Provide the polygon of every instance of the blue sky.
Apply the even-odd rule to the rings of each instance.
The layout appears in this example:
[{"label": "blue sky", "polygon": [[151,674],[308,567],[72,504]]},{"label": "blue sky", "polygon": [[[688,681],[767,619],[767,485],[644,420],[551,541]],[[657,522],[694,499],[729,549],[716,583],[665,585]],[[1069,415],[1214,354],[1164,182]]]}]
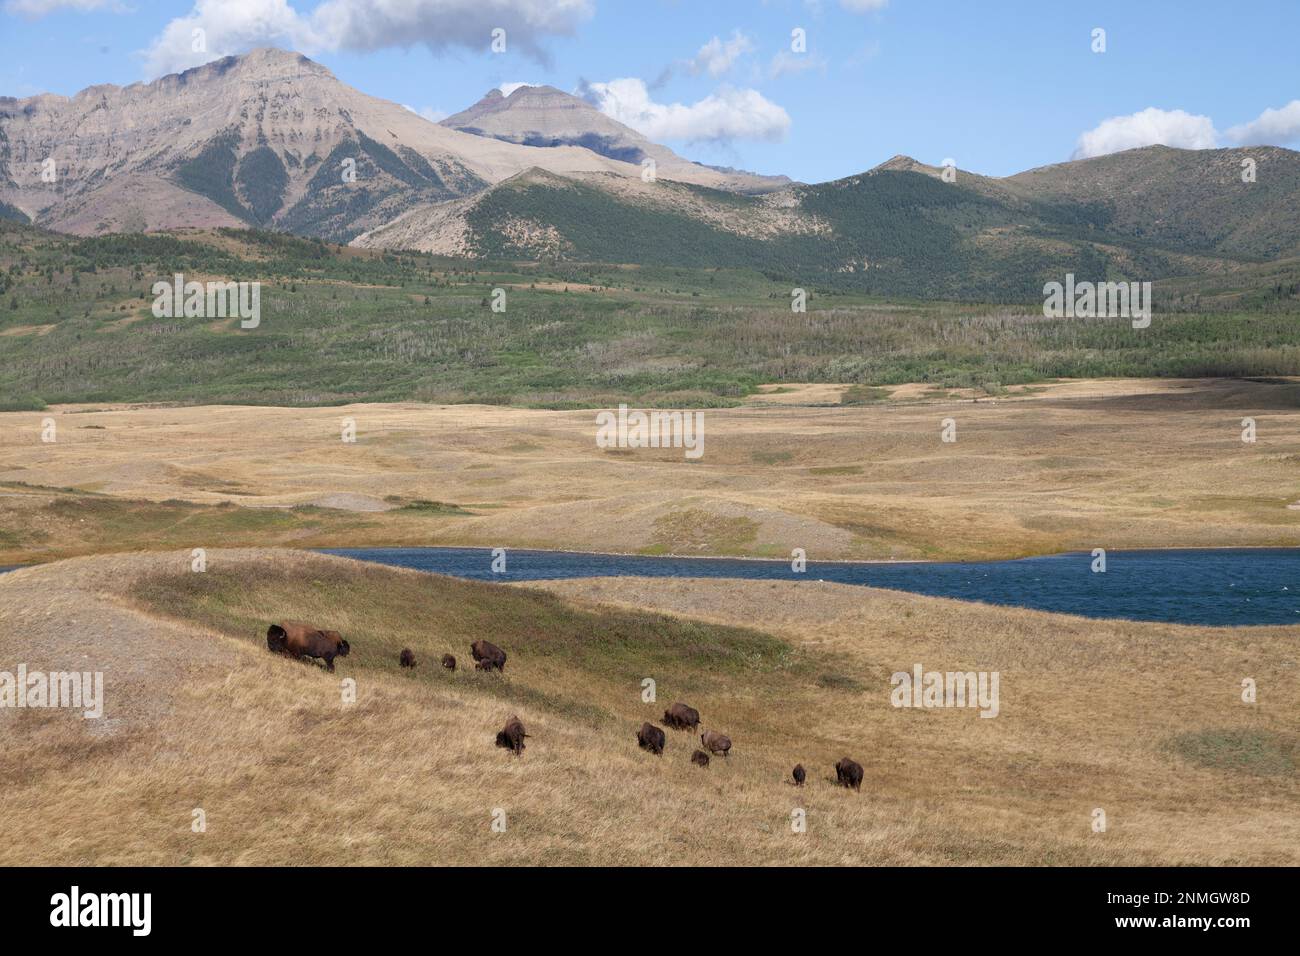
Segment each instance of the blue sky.
[{"label": "blue sky", "polygon": [[[136,82],[222,54],[264,44],[299,49],[357,88],[437,116],[459,111],[500,83],[545,83],[585,94],[609,113],[694,159],[817,181],[850,176],[902,152],[935,165],[950,157],[964,169],[995,175],[1151,142],[1194,147],[1262,142],[1300,147],[1300,1],[1268,0],[1233,6],[1221,2],[1020,0],[537,0],[0,0],[0,94],[23,97],[46,91],[69,95],[92,84]],[[489,50],[493,25],[506,28],[506,53]],[[791,51],[791,30],[806,30],[806,53]],[[206,52],[190,51],[194,27],[205,29]],[[1093,53],[1093,29],[1105,29],[1105,53]]]}]

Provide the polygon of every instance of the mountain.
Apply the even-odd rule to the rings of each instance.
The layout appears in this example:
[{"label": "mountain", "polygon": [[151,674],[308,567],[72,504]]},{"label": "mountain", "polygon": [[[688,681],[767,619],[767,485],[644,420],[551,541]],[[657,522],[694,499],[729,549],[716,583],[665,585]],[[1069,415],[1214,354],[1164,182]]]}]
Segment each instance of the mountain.
[{"label": "mountain", "polygon": [[[1107,229],[1155,244],[1248,259],[1266,259],[1300,255],[1300,152],[1272,146],[1206,150],[1186,150],[1153,146],[1095,158],[1031,169],[1002,181],[1011,191],[1031,199],[1105,209]],[[1255,182],[1243,182],[1243,163],[1254,162]]]},{"label": "mountain", "polygon": [[[467,110],[444,119],[440,125],[467,133],[523,145],[547,147],[579,146],[620,162],[641,165],[646,158],[655,160],[657,176],[672,180],[694,182],[737,191],[759,193],[780,188],[790,183],[788,176],[767,177],[728,168],[709,167],[687,161],[666,147],[654,143],[639,133],[605,115],[585,100],[549,86],[520,86],[507,97],[495,88]],[[703,170],[721,174],[723,178],[711,179]]]},{"label": "mountain", "polygon": [[[70,98],[46,94],[24,99],[0,98],[0,213],[61,231],[84,234],[215,226],[252,225],[345,241],[412,208],[465,196],[535,167],[561,174],[598,173],[639,178],[642,168],[578,145],[530,146],[463,132],[427,121],[399,105],[363,94],[339,81],[328,69],[298,54],[264,48],[239,57],[229,57],[146,84],[94,86]],[[735,177],[680,160],[669,164],[672,174],[701,184],[726,187]],[[46,159],[53,159],[58,178],[51,184],[41,178]],[[345,182],[344,169],[357,173]]]},{"label": "mountain", "polygon": [[[547,260],[752,269],[778,281],[891,295],[1025,302],[1041,296],[1042,285],[1070,273],[1102,279],[1216,278],[1183,288],[1230,295],[1235,274],[1250,272],[1252,288],[1273,272],[1259,266],[1300,257],[1300,153],[1274,147],[1195,151],[1150,147],[995,178],[958,169],[952,182],[943,169],[899,155],[864,173],[812,186],[693,163],[601,113],[585,100],[550,87],[520,87],[506,97],[497,91],[439,124],[347,86],[324,67],[298,54],[265,48],[141,85],[91,87],[70,98],[52,95],[0,100],[0,217],[83,235],[248,225],[377,249],[411,249],[479,259]],[[47,158],[56,164],[55,183],[41,178]],[[645,159],[655,160],[656,178],[641,179]],[[1243,165],[1254,164],[1255,182],[1242,182]]]},{"label": "mountain", "polygon": [[[409,249],[486,259],[599,261],[671,266],[755,268],[771,278],[890,295],[1020,302],[1040,297],[1042,286],[1070,272],[1083,276],[1148,280],[1240,272],[1264,260],[1299,255],[1297,218],[1289,213],[1300,199],[1300,154],[1286,150],[1179,151],[1156,147],[999,179],[957,170],[955,182],[944,182],[941,169],[898,156],[864,174],[815,185],[796,184],[756,197],[666,180],[649,183],[597,173],[560,176],[535,168],[451,203],[419,207],[353,241],[359,247]],[[1246,195],[1224,173],[1250,155],[1274,181]]]}]

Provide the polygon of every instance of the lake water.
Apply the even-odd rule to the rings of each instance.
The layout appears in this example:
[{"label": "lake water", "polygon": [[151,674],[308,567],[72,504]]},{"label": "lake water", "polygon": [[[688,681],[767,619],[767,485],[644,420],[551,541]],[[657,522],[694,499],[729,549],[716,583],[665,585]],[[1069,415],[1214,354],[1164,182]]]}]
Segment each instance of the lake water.
[{"label": "lake water", "polygon": [[505,574],[493,574],[491,550],[475,548],[326,549],[330,554],[475,580],[524,581],[601,576],[626,576],[782,580],[820,580],[893,589],[922,594],[1094,617],[1222,626],[1300,623],[1300,549],[1241,549],[1122,551],[1108,552],[1106,573],[1093,573],[1091,554],[1079,553],[996,562],[862,564],[838,562],[809,562],[805,573],[794,574],[788,561],[630,556],[508,549]]}]

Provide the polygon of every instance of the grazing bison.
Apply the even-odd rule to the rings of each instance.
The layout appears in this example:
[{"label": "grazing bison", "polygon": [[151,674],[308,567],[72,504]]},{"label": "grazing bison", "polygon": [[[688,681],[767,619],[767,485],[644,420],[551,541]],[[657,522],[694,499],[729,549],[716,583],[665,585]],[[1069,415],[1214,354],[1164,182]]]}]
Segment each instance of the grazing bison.
[{"label": "grazing bison", "polygon": [[525,748],[524,739],[532,735],[526,734],[524,726],[516,715],[511,715],[508,719],[503,730],[497,733],[495,742],[496,746],[511,750],[516,756],[520,755]]},{"label": "grazing bison", "polygon": [[796,786],[803,786],[805,782],[806,776],[805,770],[801,764],[796,764],[792,772],[793,779]]},{"label": "grazing bison", "polygon": [[471,645],[472,658],[477,662],[476,667],[481,670],[490,670],[495,669],[503,673],[507,657],[506,652],[490,642],[481,639],[474,641]]},{"label": "grazing bison", "polygon": [[696,749],[691,756],[691,762],[696,765],[702,768],[707,768],[710,762],[710,758],[708,754],[701,750]]},{"label": "grazing bison", "polygon": [[636,736],[639,747],[657,755],[662,755],[666,738],[663,730],[645,721]]},{"label": "grazing bison", "polygon": [[443,667],[454,672],[456,669],[456,658],[450,654],[444,654],[441,659],[441,663]]},{"label": "grazing bison", "polygon": [[403,668],[414,668],[416,665],[416,660],[414,654],[409,648],[405,648],[400,652],[399,659],[400,666]]},{"label": "grazing bison", "polygon": [[683,703],[679,702],[673,704],[664,712],[663,723],[672,728],[679,730],[694,730],[698,725],[700,718],[699,711]]},{"label": "grazing bison", "polygon": [[863,769],[861,765],[846,756],[836,763],[837,783],[842,786],[860,791],[863,775]]},{"label": "grazing bison", "polygon": [[348,656],[351,646],[336,631],[319,629],[300,622],[285,622],[281,624],[272,624],[267,633],[268,648],[273,652],[285,654],[297,660],[308,657],[324,660],[328,671],[334,672],[334,657]]},{"label": "grazing bison", "polygon": [[727,756],[732,744],[731,740],[726,735],[713,731],[705,731],[700,738],[704,748],[714,754],[721,753],[724,757]]}]

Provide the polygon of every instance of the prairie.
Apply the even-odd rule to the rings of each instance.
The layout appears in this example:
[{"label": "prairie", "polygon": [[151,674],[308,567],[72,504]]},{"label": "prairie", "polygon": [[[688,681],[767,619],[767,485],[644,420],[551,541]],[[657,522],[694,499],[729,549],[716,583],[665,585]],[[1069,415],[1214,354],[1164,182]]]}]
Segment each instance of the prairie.
[{"label": "prairie", "polygon": [[[0,576],[0,653],[31,668],[101,670],[107,687],[104,718],[90,721],[68,711],[0,710],[6,746],[0,760],[0,863],[123,864],[1081,864],[1297,864],[1299,837],[1295,680],[1297,628],[1212,629],[1093,621],[820,583],[597,580],[552,583],[548,589],[469,583],[300,552],[216,550],[203,574],[190,572],[188,552],[79,558]],[[918,663],[932,670],[1000,671],[1001,713],[985,720],[974,710],[910,710],[891,707],[889,677]],[[734,739],[733,755],[701,770],[688,763],[695,742],[672,730],[662,758],[637,750],[634,729],[680,698]],[[335,672],[268,654],[263,637],[268,620],[306,616],[341,628],[354,647]],[[500,643],[511,656],[502,677],[466,670],[467,644],[481,635]],[[514,712],[533,735],[519,760],[493,745],[493,735]],[[861,794],[834,787],[832,764],[848,754],[867,770]],[[421,662],[413,673],[399,670],[396,653],[408,645]],[[804,790],[786,782],[796,761],[810,770]],[[454,675],[435,663],[448,650],[463,660]],[[1258,703],[1240,700],[1245,677],[1258,682]],[[655,680],[657,702],[642,701],[644,679]],[[343,698],[347,678],[355,681],[355,704]],[[807,831],[791,828],[799,810]]]},{"label": "prairie", "polygon": [[[594,410],[563,411],[471,405],[366,404],[333,408],[197,407],[92,405],[0,414],[0,564],[35,562],[82,554],[164,548],[478,545],[624,552],[784,557],[800,546],[811,559],[980,559],[1096,548],[1294,546],[1300,524],[1295,464],[1300,458],[1300,382],[1293,380],[1056,380],[996,397],[914,384],[862,392],[849,386],[796,384],[765,389],[739,408],[704,409],[704,456],[692,461],[679,449],[598,448]],[[45,418],[54,420],[56,441],[41,441]],[[1246,418],[1254,422],[1255,442],[1242,441]],[[951,419],[956,441],[942,441],[943,422]],[[343,442],[345,421],[355,426],[355,442]]]},{"label": "prairie", "polygon": [[[455,581],[295,550],[328,546],[467,544],[656,553],[784,556],[801,546],[812,559],[986,558],[1074,549],[1295,544],[1300,387],[1292,379],[1202,380],[1052,380],[992,398],[979,389],[792,382],[762,389],[735,408],[705,409],[705,457],[693,462],[679,449],[599,449],[593,412],[468,405],[370,404],[325,408],[84,404],[0,414],[0,562],[38,565],[0,576],[0,670],[102,670],[107,698],[99,721],[61,710],[0,709],[0,826],[8,835],[0,863],[127,864],[1162,864],[1297,865],[1300,844],[1295,627],[1209,628],[1092,620],[816,582],[584,580],[525,587]],[[929,671],[999,673],[1000,714],[891,707],[890,675],[920,665]],[[636,749],[635,728],[681,698],[734,740],[733,755],[696,769],[688,734],[671,732],[662,759]],[[315,620],[343,631],[354,649],[333,674],[267,653],[266,625],[284,617]],[[468,643],[481,636],[503,645],[511,657],[502,677],[469,670]],[[532,735],[520,760],[491,744],[509,714],[518,713]],[[834,787],[832,765],[848,755],[867,770],[860,795]],[[786,782],[796,761],[810,770],[805,790]],[[421,661],[413,673],[397,667],[404,646]],[[206,549],[207,572],[191,572],[192,549]],[[436,665],[448,651],[462,662],[454,675]],[[1245,679],[1259,687],[1256,704],[1241,699]],[[1256,442],[1242,442],[1243,419],[1254,420]],[[656,682],[653,706],[641,698],[645,678]],[[944,419],[954,421],[956,442],[941,440]]]}]

